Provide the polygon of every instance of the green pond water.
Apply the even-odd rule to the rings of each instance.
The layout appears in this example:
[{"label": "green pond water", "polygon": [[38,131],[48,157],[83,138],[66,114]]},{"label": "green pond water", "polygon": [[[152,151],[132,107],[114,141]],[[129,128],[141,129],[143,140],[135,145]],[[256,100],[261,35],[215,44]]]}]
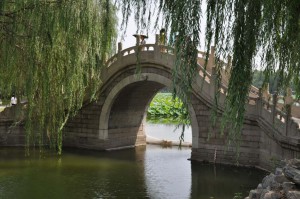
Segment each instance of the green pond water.
[{"label": "green pond water", "polygon": [[40,155],[38,152],[32,153],[30,157],[24,157],[24,148],[0,148],[0,199],[58,199],[65,198],[69,199],[82,198],[86,199],[107,198],[146,198],[163,199],[174,198],[183,199],[187,198],[208,199],[212,198],[219,199],[232,199],[235,192],[241,192],[245,197],[249,192],[249,190],[255,188],[262,179],[266,173],[260,170],[208,164],[203,164],[186,160],[190,157],[191,149],[187,148],[180,150],[176,147],[170,148],[161,148],[160,146],[148,145],[145,147],[140,147],[117,151],[103,152],[83,150],[65,149],[62,156],[58,157],[54,155]]}]

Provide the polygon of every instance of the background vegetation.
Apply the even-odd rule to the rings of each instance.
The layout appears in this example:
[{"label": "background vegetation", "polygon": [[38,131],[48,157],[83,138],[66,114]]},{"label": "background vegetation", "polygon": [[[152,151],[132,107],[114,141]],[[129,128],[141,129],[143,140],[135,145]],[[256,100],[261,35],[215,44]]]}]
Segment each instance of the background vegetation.
[{"label": "background vegetation", "polygon": [[179,98],[175,97],[174,99],[172,93],[158,93],[153,99],[151,102],[147,112],[147,121],[151,123],[157,123],[174,124],[178,125],[179,124],[190,124],[190,120],[186,118],[188,118],[188,113],[187,109],[183,106],[183,103]]}]

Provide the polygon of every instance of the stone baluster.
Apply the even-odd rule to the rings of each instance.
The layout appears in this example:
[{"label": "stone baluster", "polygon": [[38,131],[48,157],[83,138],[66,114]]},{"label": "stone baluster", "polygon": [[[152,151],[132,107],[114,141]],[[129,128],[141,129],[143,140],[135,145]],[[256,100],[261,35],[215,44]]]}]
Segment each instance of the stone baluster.
[{"label": "stone baluster", "polygon": [[292,96],[292,90],[291,88],[287,88],[286,92],[286,96],[284,98],[284,103],[286,115],[285,119],[286,123],[286,135],[288,135],[288,133],[289,127],[288,129],[290,122],[291,112],[291,108],[294,102],[294,100]]},{"label": "stone baluster", "polygon": [[140,44],[140,35],[136,35],[136,46],[139,46]]},{"label": "stone baluster", "polygon": [[261,117],[263,106],[262,92],[262,88],[259,88],[259,92],[257,100],[256,99],[257,112],[259,116],[260,117]]},{"label": "stone baluster", "polygon": [[269,83],[268,83],[264,85],[262,89],[262,98],[269,103],[270,96],[269,89]]},{"label": "stone baluster", "polygon": [[122,47],[122,42],[119,42],[118,45],[118,50],[117,61],[121,60],[122,58],[122,53],[121,55]]},{"label": "stone baluster", "polygon": [[273,95],[271,96],[273,96],[272,101],[272,110],[271,108],[272,114],[272,122],[274,125],[276,114],[277,99],[278,95],[276,91],[275,91]]},{"label": "stone baluster", "polygon": [[210,95],[212,99],[215,97],[216,87],[217,86],[216,83],[216,68],[214,67],[212,67],[211,72],[210,87]]},{"label": "stone baluster", "polygon": [[161,54],[161,48],[159,44],[160,44],[159,41],[159,34],[156,34],[155,37],[154,54],[155,53],[154,55],[156,60],[158,60],[161,56],[160,52]]},{"label": "stone baluster", "polygon": [[227,74],[228,80],[230,77],[230,73],[232,62],[232,58],[229,54],[228,56],[227,63],[225,70],[226,76]]},{"label": "stone baluster", "polygon": [[284,101],[285,105],[289,105],[287,104],[292,105],[294,102],[294,100],[292,96],[292,89],[291,88],[287,88],[286,93],[286,97],[285,95]]},{"label": "stone baluster", "polygon": [[212,69],[215,65],[215,47],[213,46],[211,46],[209,57],[208,61],[207,66],[208,71],[212,70]]},{"label": "stone baluster", "polygon": [[215,48],[216,47],[212,46],[210,48],[210,53],[208,59],[207,67],[208,71],[212,72],[211,73],[210,86],[210,95],[212,98],[212,100],[215,96],[216,92],[216,76],[217,74],[215,64]]},{"label": "stone baluster", "polygon": [[[136,55],[140,54],[141,48],[140,49],[140,44],[141,36],[138,34],[135,35],[136,41],[135,53],[138,54]],[[137,63],[139,63],[139,59],[137,59]],[[139,57],[138,55],[137,57]]]},{"label": "stone baluster", "polygon": [[118,52],[119,54],[122,50],[122,42],[119,42],[118,45]]},{"label": "stone baluster", "polygon": [[159,34],[156,34],[155,37],[155,45],[159,45],[160,39],[160,38]]}]

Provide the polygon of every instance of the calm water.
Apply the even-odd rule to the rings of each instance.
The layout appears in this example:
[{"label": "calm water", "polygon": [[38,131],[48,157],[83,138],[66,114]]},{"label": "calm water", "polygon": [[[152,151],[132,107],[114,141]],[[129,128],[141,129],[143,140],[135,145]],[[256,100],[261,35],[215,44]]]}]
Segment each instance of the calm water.
[{"label": "calm water", "polygon": [[249,190],[255,188],[262,179],[265,173],[259,170],[207,164],[202,164],[188,161],[191,151],[188,147],[178,151],[177,147],[169,148],[162,148],[159,146],[148,145],[147,147],[141,147],[118,151],[103,152],[80,150],[65,150],[61,158],[54,155],[45,155],[41,156],[38,152],[29,158],[24,158],[24,150],[21,148],[0,148],[0,199],[59,199],[63,198],[72,199],[82,198],[86,199],[107,198],[142,198],[165,199],[173,198],[183,199],[187,198],[208,199],[212,197],[216,199],[232,199],[235,192],[240,192],[247,196]]},{"label": "calm water", "polygon": [[[178,127],[178,129],[176,125],[157,124],[155,124],[147,123],[145,126],[145,131],[147,135],[163,140],[178,141],[182,131],[182,127]],[[184,141],[187,142],[192,142],[192,134],[191,127],[186,126],[184,133]]]}]

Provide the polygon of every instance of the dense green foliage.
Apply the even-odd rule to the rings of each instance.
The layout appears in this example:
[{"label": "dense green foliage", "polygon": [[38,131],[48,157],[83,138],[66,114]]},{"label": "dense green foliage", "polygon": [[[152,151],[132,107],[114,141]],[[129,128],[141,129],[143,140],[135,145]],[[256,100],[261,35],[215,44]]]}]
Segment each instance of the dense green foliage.
[{"label": "dense green foliage", "polygon": [[147,112],[147,120],[154,123],[161,123],[182,124],[190,124],[190,121],[186,118],[188,118],[188,112],[186,108],[184,108],[182,101],[178,98],[174,99],[171,93],[158,93],[153,99],[151,102]]},{"label": "dense green foliage", "polygon": [[31,144],[41,145],[47,143],[61,153],[62,139],[62,129],[69,116],[74,115],[82,105],[84,99],[93,99],[101,84],[100,76],[101,68],[104,64],[105,58],[111,51],[116,32],[116,16],[115,9],[108,0],[97,0],[93,1],[87,0],[20,0],[16,1],[6,0],[0,0],[0,90],[2,95],[8,98],[14,93],[18,99],[25,98],[28,102],[26,106],[26,115],[27,147]]}]

